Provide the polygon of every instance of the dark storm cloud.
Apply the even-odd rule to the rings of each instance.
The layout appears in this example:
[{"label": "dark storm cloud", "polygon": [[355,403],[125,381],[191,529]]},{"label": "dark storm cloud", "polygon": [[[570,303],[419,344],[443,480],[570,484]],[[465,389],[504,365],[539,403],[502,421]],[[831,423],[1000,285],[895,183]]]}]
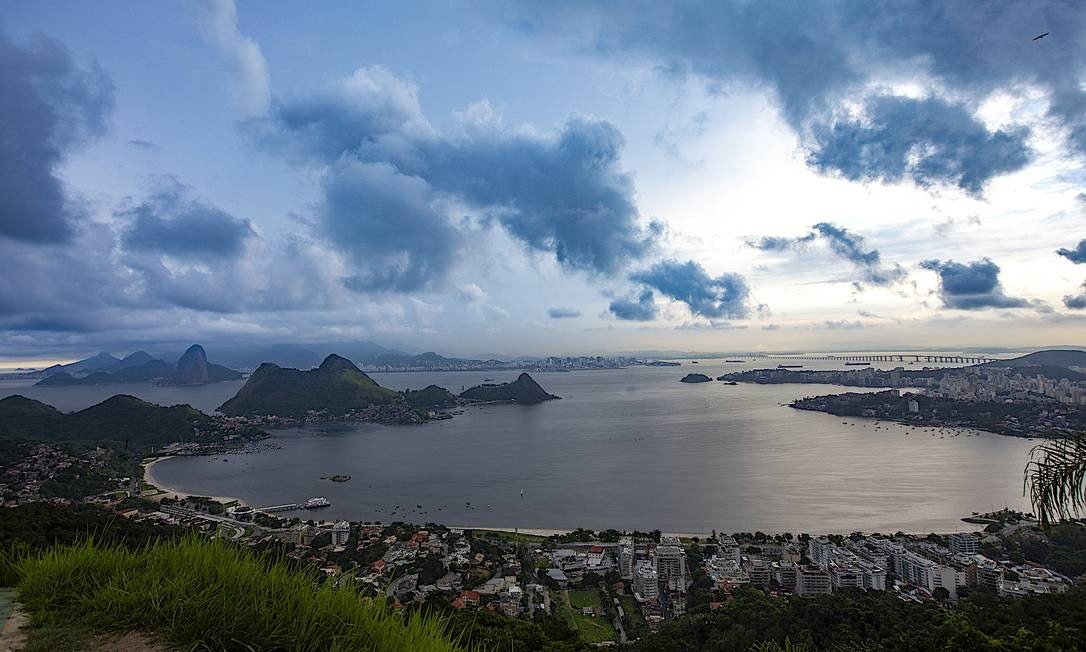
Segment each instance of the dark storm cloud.
[{"label": "dark storm cloud", "polygon": [[1056,253],[1076,264],[1086,264],[1086,239],[1082,239],[1074,249],[1063,248],[1059,249]]},{"label": "dark storm cloud", "polygon": [[72,237],[75,222],[84,211],[67,193],[56,171],[70,152],[105,133],[113,105],[113,86],[107,75],[95,65],[83,70],[75,64],[70,53],[61,43],[39,37],[24,48],[13,44],[0,30],[0,199],[0,236],[27,242],[64,242]]},{"label": "dark storm cloud", "polygon": [[[381,68],[362,68],[343,81],[311,96],[276,100],[268,117],[246,123],[244,130],[259,142],[326,169],[324,229],[335,237],[332,242],[346,251],[367,254],[354,262],[363,269],[348,285],[359,290],[410,290],[442,280],[457,256],[463,235],[451,211],[456,206],[484,223],[497,223],[530,250],[551,254],[566,269],[611,276],[652,249],[659,227],[640,227],[632,180],[619,166],[625,140],[609,122],[578,117],[568,120],[556,134],[506,128],[489,114],[442,134],[433,130],[420,110],[416,88]],[[392,183],[390,190],[373,186],[377,170]],[[390,194],[408,210],[389,210]],[[399,261],[391,271],[379,265],[387,260]],[[380,196],[371,202],[367,195],[375,191]]]},{"label": "dark storm cloud", "polygon": [[253,232],[249,219],[239,218],[191,196],[191,189],[171,179],[141,203],[116,212],[116,217],[126,222],[123,238],[124,245],[130,250],[159,253],[180,258],[217,259],[236,257],[242,253],[245,241]]},{"label": "dark storm cloud", "polygon": [[927,260],[922,262],[920,267],[936,272],[939,278],[939,295],[945,307],[963,310],[976,310],[990,308],[1006,308],[1027,307],[1031,304],[1027,300],[1006,296],[999,279],[1000,268],[988,258],[962,264],[954,261]]},{"label": "dark storm cloud", "polygon": [[580,317],[581,316],[581,312],[575,309],[565,308],[551,308],[547,311],[550,319],[564,319]]},{"label": "dark storm cloud", "polygon": [[1024,168],[1030,159],[1026,129],[990,131],[963,106],[934,98],[919,100],[903,97],[879,96],[866,101],[863,119],[837,121],[830,125],[821,124],[814,126],[812,148],[808,158],[808,164],[824,174],[836,173],[851,181],[875,181],[894,182],[910,179],[922,188],[937,185],[955,185],[970,194],[979,195],[988,181],[995,176]]},{"label": "dark storm cloud", "polygon": [[360,272],[343,280],[347,288],[358,291],[414,291],[425,287],[433,281],[444,277],[454,261],[462,236],[433,205],[433,191],[422,178],[400,174],[392,165],[385,163],[365,163],[344,159],[335,165],[325,184],[320,224],[330,241],[337,244]]},{"label": "dark storm cloud", "polygon": [[748,245],[763,251],[785,251],[793,249],[800,249],[819,239],[823,240],[834,255],[853,264],[860,273],[863,282],[880,286],[890,285],[906,277],[906,271],[898,264],[888,265],[883,263],[878,249],[866,248],[863,237],[831,223],[823,222],[811,227],[811,232],[798,238],[770,237],[749,241]]},{"label": "dark storm cloud", "polygon": [[693,314],[711,318],[744,318],[750,315],[749,297],[749,287],[741,275],[730,273],[711,278],[700,265],[693,261],[683,263],[673,260],[667,260],[655,264],[647,270],[631,274],[630,279],[656,289],[665,296],[685,303]]},{"label": "dark storm cloud", "polygon": [[[792,3],[701,0],[679,3],[641,2],[567,2],[519,3],[510,18],[531,34],[549,34],[601,55],[627,59],[633,54],[676,74],[694,73],[714,84],[737,82],[766,88],[775,97],[783,116],[828,170],[830,161],[859,178],[902,178],[922,184],[951,183],[975,193],[989,177],[1020,167],[1024,154],[1019,131],[981,133],[975,121],[964,119],[991,93],[1002,90],[1014,93],[1031,84],[1046,91],[1048,115],[1065,128],[1068,146],[1079,155],[1086,154],[1086,95],[1080,83],[1086,64],[1086,14],[1079,3],[1067,0],[972,2],[825,0]],[[942,100],[876,99],[867,102],[869,121],[907,120],[903,126],[867,129],[850,120],[840,121],[839,109],[844,103],[887,94],[879,85],[901,79],[906,71],[941,94]],[[944,137],[951,145],[920,166],[901,165],[898,153],[905,144],[917,155]],[[871,167],[861,168],[843,158],[851,138],[863,137],[852,149],[872,161]],[[831,150],[823,152],[816,134],[829,130]],[[1048,31],[1047,39],[1031,41],[1033,35]],[[892,156],[878,150],[882,141]],[[835,122],[841,129],[832,137]]]},{"label": "dark storm cloud", "polygon": [[653,291],[645,288],[636,299],[614,299],[609,306],[609,311],[619,319],[630,321],[650,321],[656,318],[658,310],[655,304]]},{"label": "dark storm cloud", "polygon": [[1063,297],[1063,303],[1067,308],[1079,310],[1086,309],[1086,283],[1084,283],[1079,294],[1073,295],[1067,295]]}]

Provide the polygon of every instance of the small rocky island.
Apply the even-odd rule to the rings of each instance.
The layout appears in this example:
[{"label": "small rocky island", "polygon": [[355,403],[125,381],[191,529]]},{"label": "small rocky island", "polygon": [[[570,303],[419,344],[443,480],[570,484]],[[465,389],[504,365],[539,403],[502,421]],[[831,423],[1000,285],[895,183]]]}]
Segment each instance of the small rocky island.
[{"label": "small rocky island", "polygon": [[683,377],[679,382],[686,383],[701,383],[710,382],[712,379],[708,376],[704,374],[698,373],[690,373]]},{"label": "small rocky island", "polygon": [[470,388],[461,393],[460,398],[465,401],[475,403],[513,403],[532,404],[561,398],[547,392],[533,379],[526,373],[521,373],[517,380],[511,383],[493,384],[484,384]]}]

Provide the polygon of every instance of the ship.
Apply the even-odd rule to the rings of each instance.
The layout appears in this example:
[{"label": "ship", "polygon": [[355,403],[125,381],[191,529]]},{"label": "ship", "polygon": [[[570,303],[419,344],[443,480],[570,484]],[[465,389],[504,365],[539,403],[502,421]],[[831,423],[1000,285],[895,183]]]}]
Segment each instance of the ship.
[{"label": "ship", "polygon": [[786,365],[780,364],[776,367],[779,369],[803,368],[803,365]]},{"label": "ship", "polygon": [[314,497],[307,500],[303,506],[306,509],[314,509],[326,507],[331,505],[330,501],[324,497]]},{"label": "ship", "polygon": [[846,361],[845,366],[869,366],[872,364],[869,362],[847,362]]},{"label": "ship", "polygon": [[741,363],[746,362],[743,360],[725,360],[726,363]]}]

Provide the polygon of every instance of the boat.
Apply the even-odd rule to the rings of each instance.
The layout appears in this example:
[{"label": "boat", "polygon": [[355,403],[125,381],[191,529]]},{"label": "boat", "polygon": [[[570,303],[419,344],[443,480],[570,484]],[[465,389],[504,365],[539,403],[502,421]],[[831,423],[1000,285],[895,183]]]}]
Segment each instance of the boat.
[{"label": "boat", "polygon": [[786,365],[780,364],[776,367],[779,369],[803,368],[803,365]]},{"label": "boat", "polygon": [[307,500],[303,506],[306,509],[314,509],[326,507],[331,505],[330,501],[324,497],[314,497]]},{"label": "boat", "polygon": [[847,362],[846,361],[845,366],[869,366],[872,364],[869,362]]},{"label": "boat", "polygon": [[746,362],[743,360],[725,360],[726,363],[741,363]]}]

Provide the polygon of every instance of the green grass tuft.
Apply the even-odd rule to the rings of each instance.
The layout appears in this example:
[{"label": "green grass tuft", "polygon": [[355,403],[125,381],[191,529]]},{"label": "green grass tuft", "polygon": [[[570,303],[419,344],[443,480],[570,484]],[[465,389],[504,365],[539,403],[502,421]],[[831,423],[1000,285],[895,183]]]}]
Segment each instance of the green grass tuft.
[{"label": "green grass tuft", "polygon": [[15,563],[20,578],[19,597],[37,628],[76,626],[107,632],[145,631],[158,634],[174,645],[192,649],[253,650],[306,650],[441,651],[461,649],[448,634],[446,620],[417,612],[405,617],[386,607],[382,601],[363,602],[350,584],[336,589],[326,582],[318,588],[316,572],[301,572],[259,559],[246,550],[223,542],[190,536],[178,540],[157,542],[136,550],[97,544],[91,540],[25,557]]}]

